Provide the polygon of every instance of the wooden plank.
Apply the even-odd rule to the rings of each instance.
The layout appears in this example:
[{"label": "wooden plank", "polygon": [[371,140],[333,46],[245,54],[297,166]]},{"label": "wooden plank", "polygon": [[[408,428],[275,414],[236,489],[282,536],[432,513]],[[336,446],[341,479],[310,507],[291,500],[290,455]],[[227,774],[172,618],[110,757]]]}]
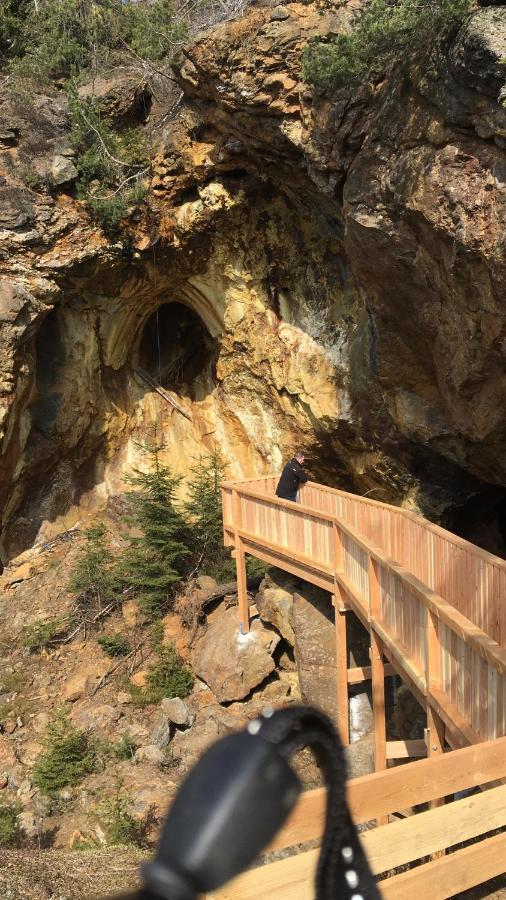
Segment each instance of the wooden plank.
[{"label": "wooden plank", "polygon": [[[372,673],[371,666],[366,666],[362,667],[356,667],[348,669],[348,684],[358,684],[371,679],[372,677]],[[385,672],[385,677],[395,676],[396,672],[390,663],[386,663],[384,666]]]},{"label": "wooden plank", "polygon": [[259,897],[271,900],[314,900],[315,893],[314,882],[319,854],[319,850],[314,850],[296,855],[243,873],[220,890],[206,895],[209,900],[258,900]]},{"label": "wooden plank", "polygon": [[304,554],[299,553],[293,550],[288,546],[271,541],[267,541],[256,535],[242,528],[238,528],[237,531],[242,540],[249,543],[278,554],[286,556],[290,559],[308,568],[320,573],[333,577],[332,566],[320,562],[316,562],[310,557]]},{"label": "wooden plank", "polygon": [[[463,842],[506,823],[506,785],[438,809],[419,814],[361,834],[361,840],[373,872],[376,875],[453,845]],[[215,900],[256,900],[260,897],[284,900],[314,900],[314,878],[320,850],[312,850],[244,873],[220,890],[207,895]],[[469,885],[480,883],[488,877],[489,866],[498,866],[498,851],[496,847],[470,879]],[[464,850],[426,865],[435,867],[451,878],[451,864]],[[473,851],[479,853],[484,844],[488,851],[489,842],[481,842],[467,849],[473,860]],[[443,897],[452,896],[446,893],[434,895],[431,882],[425,881],[426,895]],[[412,897],[412,893],[399,894],[399,881],[391,880],[397,893],[383,896]],[[466,877],[461,863],[456,862],[455,877]],[[503,833],[497,843],[503,850],[506,837]],[[415,869],[405,875],[414,878],[419,870]],[[381,884],[382,890],[387,888],[388,880]],[[456,882],[450,881],[452,893]]]},{"label": "wooden plank", "polygon": [[301,563],[291,562],[288,557],[283,554],[269,550],[252,541],[243,540],[243,547],[247,553],[256,557],[271,565],[281,568],[291,574],[327,591],[331,594],[333,592],[334,584],[333,578],[329,576],[325,577],[320,575],[313,569],[305,566]]},{"label": "wooden plank", "polygon": [[394,759],[393,760],[412,758],[425,758],[427,755],[427,746],[423,739],[418,740],[396,741],[387,741],[386,746],[386,760]]},{"label": "wooden plank", "polygon": [[446,900],[463,891],[484,883],[492,878],[504,874],[506,853],[506,833],[502,833],[469,846],[436,861],[419,866],[381,882],[381,893],[384,900],[404,900],[408,897],[412,900],[427,900],[427,895],[433,900]]},{"label": "wooden plank", "polygon": [[338,713],[337,714],[337,723],[342,742],[344,746],[349,745],[350,739],[349,720],[347,663],[348,659],[347,638],[346,613],[340,612],[336,605],[335,612],[336,642],[336,658],[337,702]]},{"label": "wooden plank", "polygon": [[247,588],[247,577],[245,559],[245,555],[241,540],[238,538],[235,555],[238,599],[238,612],[240,627],[242,633],[248,633],[250,629],[249,600]]},{"label": "wooden plank", "polygon": [[[448,795],[499,780],[506,775],[506,737],[484,744],[471,746],[430,759],[423,759],[404,766],[350,780],[348,784],[348,799],[353,818],[359,823],[369,821],[380,815],[386,815]],[[285,826],[270,845],[269,849],[281,849],[321,837],[323,830],[326,800],[326,792],[323,788],[303,793],[296,807]]]},{"label": "wooden plank", "polygon": [[506,825],[506,784],[454,802],[436,809],[432,809],[376,829],[362,833],[361,839],[372,869],[375,874],[379,874],[442,850]]},{"label": "wooden plank", "polygon": [[484,740],[471,726],[458,711],[448,700],[447,696],[434,687],[427,696],[428,700],[443,722],[446,729],[451,731],[459,746],[463,747],[470,743],[478,743]]}]

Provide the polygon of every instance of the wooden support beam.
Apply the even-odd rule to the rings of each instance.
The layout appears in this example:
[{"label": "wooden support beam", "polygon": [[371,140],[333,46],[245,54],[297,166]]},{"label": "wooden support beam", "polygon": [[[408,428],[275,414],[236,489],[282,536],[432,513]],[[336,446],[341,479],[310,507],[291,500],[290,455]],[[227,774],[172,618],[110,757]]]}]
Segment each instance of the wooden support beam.
[{"label": "wooden support beam", "polygon": [[[348,669],[348,684],[352,685],[361,683],[372,679],[372,670],[371,666],[365,666],[363,667],[357,667]],[[396,675],[396,671],[390,663],[385,663],[384,667],[385,673],[385,677],[394,676]]]},{"label": "wooden support beam", "polygon": [[248,633],[250,629],[249,598],[247,588],[247,576],[246,571],[245,554],[239,537],[235,555],[237,580],[238,602],[238,612],[240,629],[242,633]]},{"label": "wooden support beam", "polygon": [[383,644],[373,628],[371,634],[371,653],[372,687],[375,739],[375,772],[381,771],[386,768],[386,733],[384,669],[383,656]]},{"label": "wooden support beam", "polygon": [[[371,661],[372,689],[375,739],[375,768],[377,772],[386,769],[387,765],[386,748],[385,683],[385,673],[383,657],[383,644],[372,624],[372,620],[380,615],[380,602],[379,585],[376,560],[369,556],[369,614],[371,625],[370,635],[371,645],[370,649]],[[382,816],[378,820],[378,825],[383,824],[386,820]]]},{"label": "wooden support beam", "polygon": [[347,661],[348,657],[347,638],[346,613],[339,609],[338,599],[336,596],[335,611],[336,641],[336,666],[337,688],[338,726],[343,745],[346,746],[350,744],[349,721],[348,690],[348,678]]},{"label": "wooden support beam", "polygon": [[386,744],[386,760],[395,760],[411,758],[425,758],[427,755],[427,747],[424,739],[419,740],[395,741],[388,741]]},{"label": "wooden support beam", "polygon": [[[427,723],[426,736],[428,756],[431,758],[440,756],[444,753],[445,739],[445,727],[443,721],[428,702],[427,707]],[[435,799],[430,802],[430,808],[434,809],[445,805],[445,797],[441,797]],[[436,859],[446,854],[444,850],[440,850],[433,855],[431,859]]]}]

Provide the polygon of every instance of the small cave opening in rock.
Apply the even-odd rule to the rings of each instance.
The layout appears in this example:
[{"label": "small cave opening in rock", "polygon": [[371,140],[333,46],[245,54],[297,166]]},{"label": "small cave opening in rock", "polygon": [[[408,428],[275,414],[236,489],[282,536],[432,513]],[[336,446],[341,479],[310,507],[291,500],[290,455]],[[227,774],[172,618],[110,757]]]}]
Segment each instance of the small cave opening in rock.
[{"label": "small cave opening in rock", "polygon": [[164,303],[152,313],[144,326],[138,350],[138,366],[141,371],[146,373],[158,384],[165,389],[188,395],[195,400],[212,379],[216,350],[215,343],[199,315],[182,303],[178,302]]},{"label": "small cave opening in rock", "polygon": [[447,516],[444,527],[474,544],[502,558],[506,558],[506,487],[489,485],[473,496],[460,506],[454,508]]},{"label": "small cave opening in rock", "polygon": [[62,397],[58,387],[59,377],[65,361],[65,347],[60,327],[58,311],[54,309],[45,319],[38,331],[35,338],[35,359],[36,363],[35,382],[35,395],[31,410],[32,423],[33,427],[43,434],[48,434],[56,418]]}]

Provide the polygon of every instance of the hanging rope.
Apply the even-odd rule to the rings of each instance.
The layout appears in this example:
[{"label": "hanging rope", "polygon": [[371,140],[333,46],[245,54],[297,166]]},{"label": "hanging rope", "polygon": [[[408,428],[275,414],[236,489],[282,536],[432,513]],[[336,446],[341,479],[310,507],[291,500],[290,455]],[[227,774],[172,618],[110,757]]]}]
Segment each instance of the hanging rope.
[{"label": "hanging rope", "polygon": [[160,340],[159,317],[159,309],[157,306],[156,313],[156,324],[157,336],[158,358],[158,383],[160,387],[162,380],[161,373],[161,357]]}]

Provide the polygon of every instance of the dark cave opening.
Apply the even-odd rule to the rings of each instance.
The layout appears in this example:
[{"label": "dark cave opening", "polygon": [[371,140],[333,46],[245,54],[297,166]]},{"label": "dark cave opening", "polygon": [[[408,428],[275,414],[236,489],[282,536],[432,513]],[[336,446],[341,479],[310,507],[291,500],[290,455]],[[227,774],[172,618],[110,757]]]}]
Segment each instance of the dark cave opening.
[{"label": "dark cave opening", "polygon": [[461,505],[457,506],[448,513],[444,526],[449,530],[482,548],[502,558],[506,558],[506,487],[490,485],[484,488]]},{"label": "dark cave opening", "polygon": [[35,398],[31,408],[32,426],[45,435],[49,432],[57,416],[62,397],[58,389],[59,377],[65,361],[65,347],[61,332],[58,313],[56,309],[47,316],[36,334],[35,341],[36,372],[35,379]]},{"label": "dark cave opening", "polygon": [[199,316],[184,304],[177,302],[162,304],[149,318],[144,327],[138,351],[138,366],[163,388],[193,395],[196,381],[212,375],[212,368],[215,357],[215,344],[209,332]]}]

